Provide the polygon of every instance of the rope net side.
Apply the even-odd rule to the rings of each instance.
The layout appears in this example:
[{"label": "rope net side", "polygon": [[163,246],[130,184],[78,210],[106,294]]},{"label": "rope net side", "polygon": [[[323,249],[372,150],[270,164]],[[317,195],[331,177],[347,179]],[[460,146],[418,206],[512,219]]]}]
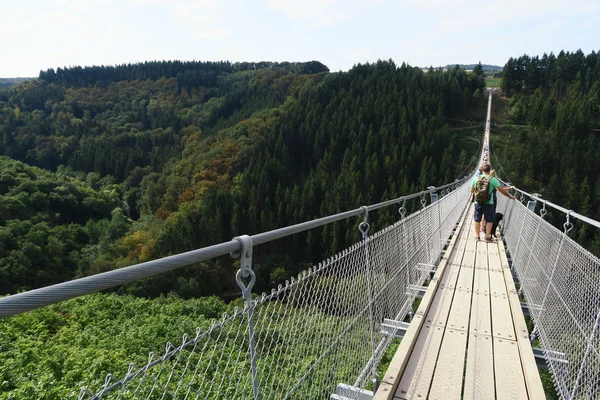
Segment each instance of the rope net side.
[{"label": "rope net side", "polygon": [[598,325],[600,321],[600,260],[567,236],[571,226],[567,222],[563,233],[518,201],[510,201],[503,196],[498,196],[498,211],[504,214],[504,236],[513,261],[513,267],[519,279],[520,287],[533,319],[536,333],[542,344],[548,365],[554,376],[557,391],[563,399],[600,399],[600,334]]},{"label": "rope net side", "polygon": [[[103,387],[95,391],[82,390],[79,399],[282,399],[293,398],[306,399],[329,398],[341,382],[365,389],[373,376],[370,371],[378,365],[395,333],[381,327],[385,318],[402,321],[411,309],[417,293],[411,286],[424,285],[430,271],[422,266],[434,264],[456,225],[468,201],[469,193],[465,184],[453,191],[446,191],[440,200],[406,217],[319,264],[245,306],[215,323],[206,331],[198,330],[193,337],[184,337],[180,345],[167,344],[164,355],[150,354],[147,364],[141,367],[132,365],[120,380],[109,374]],[[252,315],[255,360],[251,360],[248,315]]]}]

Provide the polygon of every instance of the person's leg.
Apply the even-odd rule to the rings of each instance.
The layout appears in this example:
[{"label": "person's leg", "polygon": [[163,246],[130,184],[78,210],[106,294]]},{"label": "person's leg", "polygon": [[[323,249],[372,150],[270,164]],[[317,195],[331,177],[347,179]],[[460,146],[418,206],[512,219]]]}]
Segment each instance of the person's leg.
[{"label": "person's leg", "polygon": [[475,239],[479,240],[480,235],[480,231],[482,215],[482,210],[480,205],[476,203],[474,205],[474,219]]},{"label": "person's leg", "polygon": [[[487,221],[493,221],[495,220],[495,216],[494,209],[493,205],[487,205],[487,204],[482,207],[484,208],[483,213]],[[487,225],[486,223],[486,234],[485,239],[487,240],[491,240],[492,223],[488,223]]]},{"label": "person's leg", "polygon": [[486,221],[485,214],[482,218],[481,223],[481,231],[483,232],[485,231]]},{"label": "person's leg", "polygon": [[493,225],[492,223],[488,223],[487,225],[486,223],[486,239],[489,238],[491,238],[491,233]]}]

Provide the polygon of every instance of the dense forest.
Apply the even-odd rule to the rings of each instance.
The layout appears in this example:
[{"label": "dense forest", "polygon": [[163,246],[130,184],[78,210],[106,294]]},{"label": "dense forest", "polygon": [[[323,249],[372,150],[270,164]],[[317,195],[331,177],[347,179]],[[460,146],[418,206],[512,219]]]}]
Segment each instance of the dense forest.
[{"label": "dense forest", "polygon": [[[228,240],[237,235],[256,233],[395,197],[455,179],[461,168],[455,164],[459,154],[456,135],[449,132],[446,120],[465,118],[474,103],[482,102],[483,78],[479,70],[469,75],[463,70],[421,72],[418,68],[381,61],[375,64],[358,65],[348,72],[332,74],[321,63],[203,63],[159,62],[111,67],[74,68],[42,71],[39,79],[0,91],[0,154],[2,158],[0,229],[4,238],[0,253],[1,293],[10,293],[108,270]],[[354,242],[358,236],[353,220],[259,248],[255,256],[259,292]],[[233,278],[232,260],[222,259],[120,289],[143,296],[155,296],[175,290],[182,296],[223,295],[238,291]],[[389,212],[378,213],[379,227],[393,217]]]},{"label": "dense forest", "polygon": [[[453,180],[469,166],[463,123],[482,123],[485,113],[483,68],[478,64],[470,74],[459,68],[424,71],[387,61],[355,66],[349,72],[331,73],[322,63],[280,63],[178,62],[174,61],[112,66],[78,67],[41,71],[39,78],[0,90],[0,294],[7,294],[101,272],[267,230],[388,199]],[[100,385],[106,373],[126,371],[128,361],[145,362],[144,350],[161,350],[166,342],[174,342],[240,304],[233,259],[226,257],[118,288],[115,293],[88,296],[0,321],[0,399],[75,398],[82,383]],[[550,200],[599,219],[600,199],[597,134],[600,130],[600,62],[598,54],[562,53],[557,56],[511,58],[503,69],[504,97],[499,98],[493,116],[492,161],[502,177],[527,190],[540,192]],[[256,293],[264,291],[359,239],[356,221],[350,220],[255,248]],[[375,231],[396,219],[395,210],[381,210],[370,217]],[[600,253],[600,240],[579,224],[574,234]],[[558,224],[563,216],[549,215]]]},{"label": "dense forest", "polygon": [[[480,115],[472,110],[483,109],[484,78],[480,70],[468,74],[462,69],[424,71],[382,60],[374,64],[357,65],[347,73],[330,73],[321,63],[199,63],[159,62],[111,67],[70,68],[42,71],[39,78],[0,91],[0,294],[8,294],[121,267],[231,239],[235,235],[255,233],[392,198],[456,179],[471,162],[459,144],[460,134],[448,125]],[[75,398],[81,384],[100,385],[106,373],[126,370],[128,361],[145,362],[144,349],[156,350],[188,333],[240,305],[232,258],[226,257],[118,288],[118,293],[96,294],[0,321],[0,399]],[[255,248],[256,293],[264,291],[359,239],[356,221],[350,220]],[[374,230],[398,218],[394,209],[372,214]],[[335,318],[321,323],[336,324]]]},{"label": "dense forest", "polygon": [[12,86],[24,81],[37,79],[35,78],[0,78],[0,88],[3,88]]},{"label": "dense forest", "polygon": [[[505,93],[505,114],[497,129],[492,130],[492,161],[497,160],[501,169],[500,174],[525,190],[539,193],[552,202],[600,221],[600,53],[592,52],[586,56],[581,50],[571,53],[545,54],[541,57],[524,55],[516,59],[510,58],[504,68],[502,79]],[[600,254],[600,235],[586,224],[577,223],[571,235],[596,254]],[[553,213],[547,217],[561,227],[564,222],[564,213]]]}]

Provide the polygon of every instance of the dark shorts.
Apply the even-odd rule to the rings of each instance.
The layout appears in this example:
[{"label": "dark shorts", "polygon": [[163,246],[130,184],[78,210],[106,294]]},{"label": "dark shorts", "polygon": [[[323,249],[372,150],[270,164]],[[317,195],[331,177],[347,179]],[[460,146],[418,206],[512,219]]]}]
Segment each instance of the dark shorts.
[{"label": "dark shorts", "polygon": [[495,213],[494,204],[481,204],[475,203],[474,207],[474,218],[475,222],[481,222],[483,216],[485,216],[485,220],[493,223],[495,220]]}]

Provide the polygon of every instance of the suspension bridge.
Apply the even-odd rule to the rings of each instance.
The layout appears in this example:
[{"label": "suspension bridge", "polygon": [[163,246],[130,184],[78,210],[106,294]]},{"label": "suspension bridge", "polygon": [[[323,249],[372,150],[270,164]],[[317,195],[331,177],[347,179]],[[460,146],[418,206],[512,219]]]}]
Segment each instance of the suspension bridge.
[{"label": "suspension bridge", "polygon": [[[498,196],[498,209],[504,216],[497,242],[474,240],[470,187],[472,175],[451,183],[394,199],[257,235],[237,237],[228,242],[60,284],[0,298],[0,319],[220,256],[233,256],[241,259],[236,279],[245,300],[243,307],[212,322],[211,327],[184,335],[179,342],[166,343],[164,351],[150,353],[145,363],[101,377],[102,385],[77,388],[80,400],[103,399],[394,399],[545,399],[538,367],[551,370],[557,393],[563,399],[600,399],[600,260],[569,237],[575,219],[600,229],[600,223],[516,188],[517,201]],[[363,218],[359,226],[363,240],[262,295],[251,292],[256,278],[252,266],[253,248],[267,242],[346,219]],[[399,207],[399,221],[377,232],[370,233],[369,214],[383,207]],[[492,95],[490,91],[485,131],[479,161],[488,161]],[[565,223],[561,231],[543,219],[549,207],[565,214]],[[378,367],[391,344],[402,339],[385,374],[378,376]],[[412,214],[407,213],[407,202],[420,202],[421,208]],[[529,331],[524,315],[532,318],[533,330]],[[531,348],[536,337],[541,348]]]}]

